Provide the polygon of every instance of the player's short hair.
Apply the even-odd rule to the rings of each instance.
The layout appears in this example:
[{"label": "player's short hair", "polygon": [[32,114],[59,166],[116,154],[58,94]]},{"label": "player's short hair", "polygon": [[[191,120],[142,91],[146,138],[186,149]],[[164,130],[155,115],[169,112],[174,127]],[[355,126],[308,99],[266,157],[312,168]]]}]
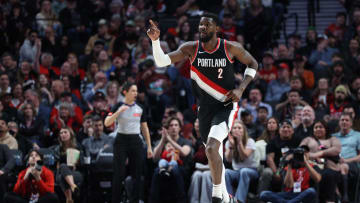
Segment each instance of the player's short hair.
[{"label": "player's short hair", "polygon": [[203,17],[214,19],[213,20],[217,26],[221,25],[219,23],[219,19],[217,15],[213,13],[207,12],[206,12],[202,15],[200,16]]}]

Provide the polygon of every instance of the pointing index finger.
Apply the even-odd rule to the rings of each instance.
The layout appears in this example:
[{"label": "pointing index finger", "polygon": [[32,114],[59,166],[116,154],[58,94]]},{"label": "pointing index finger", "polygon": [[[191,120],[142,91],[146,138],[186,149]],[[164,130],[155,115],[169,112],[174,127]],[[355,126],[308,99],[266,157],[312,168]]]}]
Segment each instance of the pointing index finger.
[{"label": "pointing index finger", "polygon": [[156,28],[157,27],[155,23],[150,19],[149,21],[151,25],[151,26]]}]

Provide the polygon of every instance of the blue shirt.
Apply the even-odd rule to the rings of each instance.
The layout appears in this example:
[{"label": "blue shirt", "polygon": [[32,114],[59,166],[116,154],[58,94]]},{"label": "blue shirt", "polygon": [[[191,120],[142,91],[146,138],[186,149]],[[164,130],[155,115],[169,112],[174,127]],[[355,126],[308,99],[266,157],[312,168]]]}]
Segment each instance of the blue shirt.
[{"label": "blue shirt", "polygon": [[332,135],[336,137],[340,140],[342,146],[340,156],[345,159],[352,158],[358,155],[358,152],[356,151],[360,150],[360,132],[352,130],[346,135],[341,135],[341,132],[339,132]]},{"label": "blue shirt", "polygon": [[281,96],[286,92],[288,92],[291,88],[289,83],[287,82],[283,82],[283,83],[278,80],[273,80],[268,84],[267,93],[266,91],[265,101],[268,102],[276,102],[280,101]]}]

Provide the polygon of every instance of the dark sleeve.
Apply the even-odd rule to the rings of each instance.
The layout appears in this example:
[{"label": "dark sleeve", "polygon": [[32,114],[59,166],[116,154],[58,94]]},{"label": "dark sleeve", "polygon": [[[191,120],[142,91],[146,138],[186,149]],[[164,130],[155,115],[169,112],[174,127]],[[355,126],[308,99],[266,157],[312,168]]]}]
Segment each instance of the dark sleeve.
[{"label": "dark sleeve", "polygon": [[266,147],[266,154],[273,153],[275,153],[276,149],[275,144],[273,139]]},{"label": "dark sleeve", "polygon": [[124,103],[120,102],[116,104],[111,108],[111,113],[115,113],[118,109],[118,108]]},{"label": "dark sleeve", "polygon": [[5,145],[1,144],[2,151],[4,155],[6,162],[5,166],[1,169],[4,173],[7,173],[13,169],[15,165],[15,162],[14,161],[12,152],[10,150],[7,145]]}]

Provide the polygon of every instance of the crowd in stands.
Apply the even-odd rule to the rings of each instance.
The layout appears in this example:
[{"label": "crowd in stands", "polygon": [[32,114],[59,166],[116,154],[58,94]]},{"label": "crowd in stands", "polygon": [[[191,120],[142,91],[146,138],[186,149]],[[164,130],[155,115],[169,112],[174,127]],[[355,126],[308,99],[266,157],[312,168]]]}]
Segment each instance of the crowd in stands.
[{"label": "crowd in stands", "polygon": [[[351,202],[359,201],[360,181],[359,177],[360,159],[360,1],[340,0],[347,11],[334,14],[334,22],[323,32],[317,33],[316,28],[309,26],[305,37],[295,33],[289,36],[286,44],[277,43],[277,37],[289,2],[285,0],[114,0],[0,0],[0,202],[110,202],[111,186],[103,184],[112,181],[112,156],[116,125],[104,126],[104,120],[114,106],[125,99],[122,90],[124,83],[135,83],[138,90],[137,103],[144,107],[150,132],[153,157],[147,156],[147,146],[143,139],[144,150],[142,176],[140,190],[142,201],[155,203],[164,202],[211,202],[212,182],[204,147],[199,131],[199,123],[196,117],[196,101],[191,91],[190,60],[185,60],[162,69],[157,67],[152,56],[151,40],[146,36],[149,18],[157,22],[161,31],[161,46],[165,53],[176,50],[182,43],[199,39],[197,27],[201,14],[208,12],[217,13],[221,21],[219,37],[239,42],[253,55],[260,64],[258,73],[246,90],[240,102],[240,112],[228,138],[224,143],[224,162],[226,166],[226,184],[228,192],[240,202],[244,203],[251,200],[269,202],[297,202],[317,199],[321,202]],[[301,165],[293,166],[287,153],[300,146],[305,150]],[[131,177],[124,180],[125,190],[118,191],[123,199],[130,199],[134,186]],[[241,83],[245,67],[238,62],[234,62],[236,82]],[[71,165],[67,165],[69,149],[80,158]]]}]

